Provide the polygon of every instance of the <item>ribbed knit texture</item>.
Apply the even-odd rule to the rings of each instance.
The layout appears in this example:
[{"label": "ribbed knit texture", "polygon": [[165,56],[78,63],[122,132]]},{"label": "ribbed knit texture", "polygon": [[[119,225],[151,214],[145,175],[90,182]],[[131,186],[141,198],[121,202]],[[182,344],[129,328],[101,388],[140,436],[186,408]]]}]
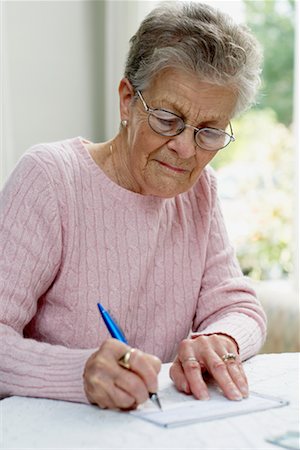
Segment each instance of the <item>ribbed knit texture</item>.
[{"label": "ribbed knit texture", "polygon": [[110,180],[93,161],[80,138],[36,146],[22,157],[3,190],[0,203],[0,310],[1,314],[0,381],[0,395],[24,395],[87,402],[83,389],[82,376],[86,360],[109,335],[97,309],[98,300],[118,319],[130,345],[156,355],[166,362],[174,358],[179,342],[188,336],[190,331],[204,333],[222,332],[232,336],[238,344],[242,358],[247,358],[259,351],[265,336],[265,316],[248,281],[242,276],[226,233],[216,193],[216,182],[212,169],[206,168],[196,184],[190,191],[170,199],[139,195],[121,188]]}]

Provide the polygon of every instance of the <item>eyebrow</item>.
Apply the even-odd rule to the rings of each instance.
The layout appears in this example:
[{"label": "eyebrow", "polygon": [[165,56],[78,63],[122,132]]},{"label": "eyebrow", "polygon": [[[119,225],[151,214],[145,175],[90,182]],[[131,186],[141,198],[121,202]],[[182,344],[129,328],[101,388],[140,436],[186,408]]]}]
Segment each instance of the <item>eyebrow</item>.
[{"label": "eyebrow", "polygon": [[[161,106],[158,108],[156,106],[156,109],[162,109],[166,110],[170,112],[174,113],[179,116],[183,118],[187,117],[183,114],[180,105],[179,107],[179,102],[177,105],[176,102],[172,102],[166,97],[164,97],[160,99],[159,102],[162,106]],[[165,106],[168,105],[167,107]]]},{"label": "eyebrow", "polygon": [[[166,97],[162,97],[159,101],[161,106],[157,106],[152,109],[162,109],[174,113],[183,119],[186,123],[190,124],[188,116],[182,111],[182,107],[176,101],[172,102]],[[197,128],[210,127],[214,127],[225,130],[229,126],[226,124],[223,128],[220,124],[220,121],[222,121],[221,117],[211,116],[206,118],[196,125],[192,125]],[[229,118],[228,121],[229,124]]]}]

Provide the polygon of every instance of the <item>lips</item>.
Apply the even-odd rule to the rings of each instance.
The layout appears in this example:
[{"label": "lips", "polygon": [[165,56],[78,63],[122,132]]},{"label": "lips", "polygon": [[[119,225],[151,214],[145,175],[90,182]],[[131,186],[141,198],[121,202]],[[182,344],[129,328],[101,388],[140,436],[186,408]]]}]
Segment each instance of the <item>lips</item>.
[{"label": "lips", "polygon": [[176,166],[172,165],[172,164],[157,160],[156,160],[160,165],[164,165],[163,166],[168,168],[168,169],[178,173],[185,173],[189,171],[189,170]]}]

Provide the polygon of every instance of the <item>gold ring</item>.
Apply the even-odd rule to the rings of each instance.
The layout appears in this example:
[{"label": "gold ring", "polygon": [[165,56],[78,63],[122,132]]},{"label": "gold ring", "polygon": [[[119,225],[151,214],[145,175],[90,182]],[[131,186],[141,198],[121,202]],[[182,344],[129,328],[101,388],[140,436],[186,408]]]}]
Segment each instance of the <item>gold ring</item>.
[{"label": "gold ring", "polygon": [[237,355],[233,353],[227,353],[225,354],[221,357],[224,362],[226,362],[230,360],[234,360],[235,361],[237,357]]},{"label": "gold ring", "polygon": [[131,355],[135,350],[136,349],[132,348],[128,350],[127,350],[123,356],[118,360],[119,365],[129,370],[131,369],[130,361]]},{"label": "gold ring", "polygon": [[184,363],[189,361],[194,362],[198,362],[197,358],[192,356],[191,356],[187,358],[182,361],[182,364],[184,364]]}]

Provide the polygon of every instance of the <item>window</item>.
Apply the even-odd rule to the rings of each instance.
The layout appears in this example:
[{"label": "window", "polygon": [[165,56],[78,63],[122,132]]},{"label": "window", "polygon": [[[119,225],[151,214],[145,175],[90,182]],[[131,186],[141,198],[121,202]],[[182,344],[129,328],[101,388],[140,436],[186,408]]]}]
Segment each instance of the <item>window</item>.
[{"label": "window", "polygon": [[237,140],[215,158],[212,164],[218,173],[219,189],[229,233],[235,244],[240,263],[245,274],[257,280],[271,280],[286,279],[295,274],[293,269],[296,256],[294,247],[295,207],[295,166],[296,154],[293,127],[294,97],[294,80],[295,30],[294,21],[296,5],[294,1],[284,0],[263,0],[256,2],[248,0],[237,2],[221,2],[226,11],[226,4],[239,3],[237,19],[242,20],[248,24],[264,48],[263,84],[257,105],[232,123]]}]

